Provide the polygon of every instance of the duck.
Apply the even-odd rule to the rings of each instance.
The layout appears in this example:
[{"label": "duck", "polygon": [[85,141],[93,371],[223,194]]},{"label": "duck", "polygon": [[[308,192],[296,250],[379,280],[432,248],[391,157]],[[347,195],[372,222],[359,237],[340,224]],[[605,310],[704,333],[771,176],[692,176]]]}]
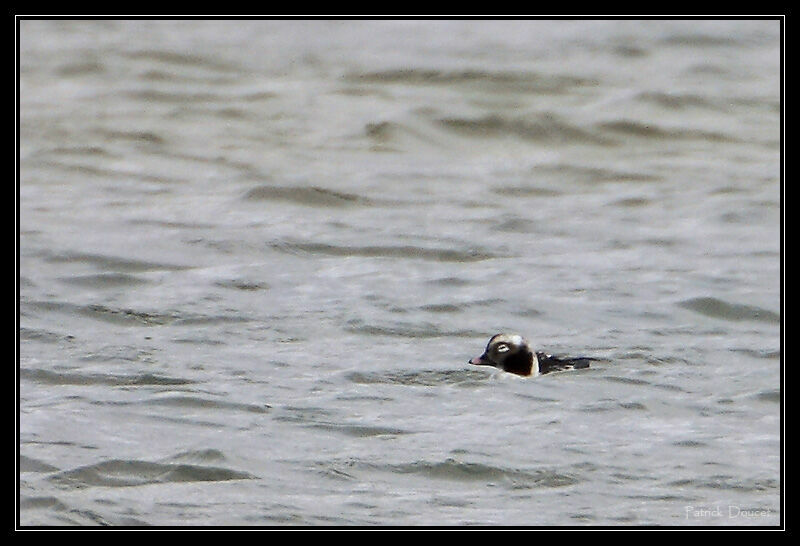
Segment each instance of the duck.
[{"label": "duck", "polygon": [[491,337],[482,355],[468,360],[469,364],[481,366],[491,366],[519,376],[536,376],[558,371],[589,368],[590,362],[597,359],[586,357],[559,357],[540,351],[532,351],[526,339],[517,334],[500,333]]}]

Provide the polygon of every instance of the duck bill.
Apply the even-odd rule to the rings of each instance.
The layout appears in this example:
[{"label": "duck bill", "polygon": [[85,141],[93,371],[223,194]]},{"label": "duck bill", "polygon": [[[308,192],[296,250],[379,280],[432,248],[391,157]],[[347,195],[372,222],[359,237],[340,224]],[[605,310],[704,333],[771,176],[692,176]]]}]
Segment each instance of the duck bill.
[{"label": "duck bill", "polygon": [[478,365],[492,365],[487,356],[485,352],[481,356],[473,358],[467,362],[471,363],[469,364]]}]

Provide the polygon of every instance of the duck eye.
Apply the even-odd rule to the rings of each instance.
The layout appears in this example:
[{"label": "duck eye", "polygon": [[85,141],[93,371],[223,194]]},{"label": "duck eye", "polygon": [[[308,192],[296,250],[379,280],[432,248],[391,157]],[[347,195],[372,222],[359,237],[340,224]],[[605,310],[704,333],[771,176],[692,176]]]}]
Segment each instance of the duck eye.
[{"label": "duck eye", "polygon": [[500,353],[507,352],[509,349],[508,345],[501,343],[496,347],[496,351]]}]

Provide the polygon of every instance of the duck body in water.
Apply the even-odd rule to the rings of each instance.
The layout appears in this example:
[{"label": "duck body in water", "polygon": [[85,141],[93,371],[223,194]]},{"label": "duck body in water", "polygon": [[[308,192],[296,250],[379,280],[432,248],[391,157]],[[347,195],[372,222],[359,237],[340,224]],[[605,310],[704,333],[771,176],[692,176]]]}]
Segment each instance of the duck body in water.
[{"label": "duck body in water", "polygon": [[510,373],[522,376],[535,376],[558,371],[588,368],[593,358],[587,357],[564,357],[554,356],[541,351],[533,351],[526,340],[522,336],[515,334],[501,334],[494,336],[490,339],[484,352],[481,356],[469,360],[470,364],[496,367]]}]

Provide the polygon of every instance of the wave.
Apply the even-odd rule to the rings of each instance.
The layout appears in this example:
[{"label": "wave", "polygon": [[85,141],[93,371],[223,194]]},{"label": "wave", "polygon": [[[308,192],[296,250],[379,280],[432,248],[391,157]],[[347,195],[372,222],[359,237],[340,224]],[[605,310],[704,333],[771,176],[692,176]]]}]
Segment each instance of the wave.
[{"label": "wave", "polygon": [[93,319],[116,324],[146,326],[159,326],[169,324],[187,325],[208,324],[237,323],[246,322],[250,320],[246,317],[234,314],[228,315],[211,315],[189,314],[184,312],[154,313],[126,308],[114,308],[98,304],[83,305],[65,302],[33,301],[21,301],[20,310],[24,316],[29,310],[51,312],[57,312],[72,315],[78,315]]},{"label": "wave", "polygon": [[161,406],[194,409],[229,410],[253,413],[268,413],[272,407],[266,404],[254,404],[217,400],[200,396],[172,395],[173,396],[157,397],[145,400],[132,402],[103,402],[97,404],[104,405],[126,406],[130,405]]},{"label": "wave", "polygon": [[685,128],[672,128],[668,129],[660,127],[654,124],[629,120],[618,120],[599,123],[595,126],[602,132],[627,137],[646,138],[664,140],[702,140],[716,142],[738,143],[739,139],[720,132]]},{"label": "wave", "polygon": [[572,76],[558,75],[547,75],[531,72],[526,72],[467,70],[451,70],[408,68],[400,68],[380,71],[348,73],[343,77],[344,81],[351,83],[420,85],[442,85],[446,86],[465,85],[477,85],[488,86],[498,91],[530,92],[561,94],[573,88],[599,85],[597,80]]},{"label": "wave", "polygon": [[422,130],[417,127],[413,127],[407,124],[390,121],[368,122],[364,127],[364,133],[373,143],[370,151],[391,152],[399,151],[399,148],[391,146],[393,144],[396,146],[401,144],[420,145],[428,148],[433,147],[442,147],[446,145],[437,135],[427,134]]},{"label": "wave", "polygon": [[347,422],[347,418],[340,418],[333,412],[327,409],[310,407],[293,407],[287,406],[276,416],[274,420],[292,423],[329,432],[334,432],[356,437],[368,437],[392,435],[409,434],[410,431],[391,426],[352,422]]},{"label": "wave", "polygon": [[133,286],[142,284],[146,284],[150,281],[131,275],[119,273],[109,273],[107,274],[88,275],[72,277],[67,277],[60,279],[64,282],[71,284],[98,289],[109,288],[114,288],[122,286]]},{"label": "wave", "polygon": [[581,481],[573,476],[550,471],[537,470],[529,471],[505,468],[504,467],[459,461],[448,458],[441,462],[429,462],[423,461],[407,464],[391,465],[392,469],[398,473],[417,474],[425,477],[461,481],[495,482],[500,481],[509,481],[516,482],[518,486],[523,484],[532,487],[562,487],[572,485]]},{"label": "wave", "polygon": [[725,320],[738,321],[755,321],[775,323],[780,323],[780,314],[754,306],[741,304],[729,303],[713,297],[699,297],[682,301],[676,304],[680,307],[685,308],[706,316]]},{"label": "wave", "polygon": [[116,309],[97,304],[82,305],[64,302],[32,301],[21,302],[21,311],[29,309],[51,312],[60,312],[73,315],[80,315],[90,318],[118,324],[149,326],[164,325],[176,320],[175,316],[162,313],[151,313],[129,309]]},{"label": "wave", "polygon": [[393,436],[410,433],[409,431],[393,427],[367,425],[348,423],[312,423],[307,426],[329,432],[336,432],[351,436],[364,438],[378,436]]},{"label": "wave", "polygon": [[472,249],[466,249],[462,250],[452,249],[430,248],[406,245],[402,246],[339,246],[322,243],[311,243],[282,241],[271,245],[274,249],[286,252],[318,254],[333,256],[353,256],[383,258],[398,258],[417,259],[448,262],[473,262],[502,257],[484,250]]},{"label": "wave", "polygon": [[123,51],[118,52],[129,59],[142,60],[148,63],[154,62],[172,65],[198,67],[223,72],[239,72],[240,68],[234,64],[217,60],[191,53],[183,53],[158,49],[139,49],[141,50]]},{"label": "wave", "polygon": [[752,38],[738,37],[730,35],[723,36],[700,33],[688,33],[684,34],[680,33],[663,37],[660,42],[664,44],[676,46],[682,46],[695,48],[710,47],[730,47],[748,44],[754,40]]},{"label": "wave", "polygon": [[429,386],[451,385],[470,386],[487,380],[487,374],[483,371],[464,369],[453,369],[451,370],[421,370],[374,372],[352,372],[346,376],[349,381],[359,384],[382,384]]},{"label": "wave", "polygon": [[124,273],[144,272],[155,271],[180,271],[190,269],[189,266],[170,264],[125,258],[81,252],[66,251],[61,253],[52,253],[45,256],[45,260],[49,262],[60,263],[87,263],[100,269]]},{"label": "wave", "polygon": [[612,146],[617,144],[617,140],[592,130],[584,129],[568,123],[549,113],[523,118],[510,118],[497,114],[491,114],[477,118],[442,118],[436,121],[444,129],[470,137],[491,138],[512,137],[544,143],[553,144],[586,144],[606,146]]},{"label": "wave", "polygon": [[181,463],[170,463],[152,462],[130,459],[115,459],[76,468],[71,470],[60,472],[50,477],[51,481],[63,486],[78,488],[90,486],[113,487],[126,487],[160,483],[183,482],[212,482],[251,479],[256,478],[252,474],[223,467]]},{"label": "wave", "polygon": [[765,402],[781,403],[782,400],[781,391],[780,389],[768,389],[758,393],[755,397],[757,400]]},{"label": "wave", "polygon": [[527,470],[457,460],[452,458],[447,458],[439,462],[421,461],[397,464],[378,464],[352,460],[325,465],[335,470],[336,475],[343,474],[351,478],[360,471],[378,471],[417,476],[427,480],[436,479],[470,483],[474,482],[487,483],[506,483],[515,489],[566,487],[583,481],[577,476],[554,471],[537,469]]},{"label": "wave", "polygon": [[46,330],[33,328],[19,327],[18,334],[19,332],[20,339],[40,342],[45,343],[58,343],[66,341],[71,341],[75,338],[70,335],[61,334]]},{"label": "wave", "polygon": [[743,479],[732,476],[724,475],[717,475],[702,479],[683,479],[672,481],[666,485],[683,488],[690,487],[705,489],[713,489],[732,490],[740,492],[778,491],[780,485],[779,481],[771,478],[749,479]]},{"label": "wave", "polygon": [[730,109],[730,101],[716,101],[710,98],[692,94],[669,93],[648,91],[638,94],[637,99],[641,101],[651,103],[672,110],[680,110],[690,108],[703,108],[713,110],[726,111]]},{"label": "wave", "polygon": [[555,177],[562,179],[566,178],[586,182],[655,182],[663,180],[663,177],[645,172],[632,171],[606,168],[593,166],[589,166],[565,164],[556,164],[554,165],[544,165],[535,167],[532,172],[537,175],[543,175]]},{"label": "wave", "polygon": [[40,460],[23,455],[19,455],[18,466],[19,472],[49,473],[58,470],[58,468]]},{"label": "wave", "polygon": [[250,201],[286,201],[303,205],[323,207],[343,207],[357,205],[370,205],[375,203],[369,199],[360,195],[335,191],[314,186],[306,187],[276,186],[263,185],[251,189],[244,195],[244,199]]},{"label": "wave", "polygon": [[365,324],[362,320],[354,319],[347,322],[345,329],[350,332],[372,336],[376,335],[397,337],[418,338],[459,337],[469,338],[482,337],[484,333],[471,330],[443,330],[432,324],[426,323],[396,323],[379,325],[375,324]]},{"label": "wave", "polygon": [[51,385],[102,385],[115,387],[120,386],[168,386],[185,385],[195,383],[195,381],[183,378],[146,373],[127,375],[113,374],[88,373],[76,371],[57,371],[34,368],[20,368],[19,375],[20,379]]}]

